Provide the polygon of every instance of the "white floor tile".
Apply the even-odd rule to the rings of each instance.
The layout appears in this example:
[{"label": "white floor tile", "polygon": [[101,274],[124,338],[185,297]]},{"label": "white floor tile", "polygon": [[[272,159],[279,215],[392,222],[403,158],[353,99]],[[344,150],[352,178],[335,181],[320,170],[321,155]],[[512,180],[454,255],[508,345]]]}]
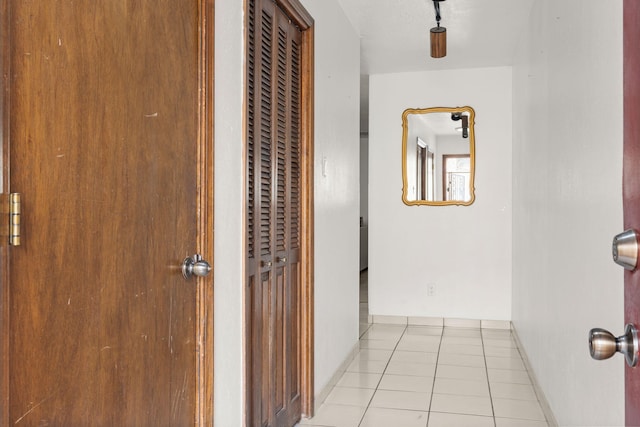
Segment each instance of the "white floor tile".
[{"label": "white floor tile", "polygon": [[362,360],[379,361],[388,361],[391,357],[393,353],[393,350],[369,349],[362,349],[357,353],[355,358]]},{"label": "white floor tile", "polygon": [[400,409],[424,411],[428,411],[431,398],[431,393],[423,393],[402,391],[386,390],[382,390],[378,389],[372,399],[369,407]]},{"label": "white floor tile", "polygon": [[545,416],[538,402],[536,401],[515,400],[509,399],[500,399],[494,398],[493,402],[495,414],[496,417],[509,418],[524,419],[541,421],[545,421]]},{"label": "white floor tile", "polygon": [[438,363],[438,354],[431,352],[424,352],[404,351],[398,350],[393,353],[390,361],[399,362],[410,362],[423,363],[434,364]]},{"label": "white floor tile", "polygon": [[484,346],[484,354],[487,356],[506,357],[521,358],[520,354],[517,348],[508,347],[504,347]]},{"label": "white floor tile", "polygon": [[443,332],[443,328],[435,326],[422,326],[410,325],[406,327],[405,335],[416,335],[437,336],[441,336]]},{"label": "white floor tile", "polygon": [[496,417],[495,422],[496,420],[496,427],[548,427],[547,423],[543,421],[524,420],[512,419],[500,418]]},{"label": "white floor tile", "polygon": [[373,339],[394,340],[399,340],[403,333],[403,330],[388,330],[371,327],[362,337],[364,339]]},{"label": "white floor tile", "polygon": [[347,387],[366,388],[375,389],[379,382],[382,375],[374,373],[367,373],[345,372],[341,378],[335,386],[342,387]]},{"label": "white floor tile", "polygon": [[388,350],[394,350],[397,344],[397,340],[391,339],[360,339],[360,348],[377,349]]},{"label": "white floor tile", "polygon": [[462,379],[436,378],[435,380],[433,393],[442,394],[451,394],[471,396],[483,396],[487,397],[490,396],[488,384],[486,380],[482,381],[478,381]]},{"label": "white floor tile", "polygon": [[451,353],[456,354],[477,355],[482,356],[484,355],[483,346],[471,346],[460,344],[453,344],[443,343],[440,349],[440,353],[444,353],[451,354]]},{"label": "white floor tile", "polygon": [[438,352],[440,346],[440,342],[423,342],[405,341],[401,340],[397,346],[397,350],[408,351],[434,352]]},{"label": "white floor tile", "polygon": [[482,335],[484,338],[493,339],[510,339],[514,336],[511,330],[489,329],[483,329],[482,331]]},{"label": "white floor tile", "polygon": [[494,427],[494,422],[493,417],[487,416],[480,416],[444,413],[430,412],[428,426],[429,427]]},{"label": "white floor tile", "polygon": [[494,382],[490,384],[492,398],[500,398],[522,400],[532,400],[537,401],[537,397],[532,385],[528,384],[499,383],[498,383]]},{"label": "white floor tile", "polygon": [[384,374],[377,389],[403,391],[426,392],[431,392],[433,387],[433,378],[427,377]]},{"label": "white floor tile", "polygon": [[489,416],[493,416],[493,412],[490,398],[487,397],[452,395],[438,394],[434,393],[432,397],[431,408],[431,412],[441,412],[463,414]]},{"label": "white floor tile", "polygon": [[334,387],[325,401],[326,403],[336,404],[358,406],[362,406],[366,407],[369,403],[374,394],[375,390],[371,389],[347,387]]},{"label": "white floor tile", "polygon": [[486,380],[487,378],[486,369],[482,367],[467,367],[444,365],[438,365],[436,372],[436,377],[439,378],[465,379],[468,380]]},{"label": "white floor tile", "polygon": [[526,370],[521,358],[503,357],[486,356],[486,364],[487,368],[494,369],[519,370]]},{"label": "white floor tile", "polygon": [[360,427],[389,427],[394,426],[401,427],[426,427],[428,416],[428,412],[381,408],[369,408],[365,414]]},{"label": "white floor tile", "polygon": [[482,346],[484,341],[479,337],[470,337],[458,336],[444,335],[442,338],[442,344],[458,344],[465,345]]},{"label": "white floor tile", "polygon": [[459,366],[478,367],[485,367],[485,360],[484,356],[473,355],[469,355],[450,353],[441,353],[437,359],[438,364],[447,365]]},{"label": "white floor tile", "polygon": [[484,338],[484,343],[485,347],[504,347],[517,348],[516,342],[511,339],[496,339]]},{"label": "white floor tile", "polygon": [[405,325],[383,324],[373,324],[371,328],[372,330],[377,331],[392,331],[401,333],[406,329]]},{"label": "white floor tile", "polygon": [[[313,419],[301,421],[300,426],[341,427],[549,427],[539,404],[512,332],[505,329],[478,329],[475,321],[445,319],[445,326],[411,318],[413,324],[405,325],[404,318],[394,318],[389,320],[401,320],[401,324],[367,323],[372,317],[368,315],[366,288],[366,273],[365,284],[361,283],[360,326],[361,333],[360,350]],[[375,316],[379,322],[385,317]]]},{"label": "white floor tile", "polygon": [[488,375],[490,383],[501,383],[524,384],[531,384],[531,382],[527,372],[525,371],[508,370],[498,369],[488,369]]},{"label": "white floor tile", "polygon": [[359,325],[359,337],[361,337],[367,330],[369,326],[367,323],[360,322]]},{"label": "white floor tile", "polygon": [[436,369],[436,365],[434,364],[421,363],[409,362],[400,362],[391,360],[389,363],[384,373],[398,375],[410,375],[426,377],[434,377]]},{"label": "white floor tile", "polygon": [[378,373],[383,373],[387,365],[388,361],[375,361],[358,358],[355,358],[351,364],[347,367],[347,371],[350,372]]},{"label": "white floor tile", "polygon": [[406,334],[404,334],[400,340],[400,342],[408,343],[425,344],[433,344],[437,345],[441,342],[442,338],[441,336],[431,335]]},{"label": "white floor tile", "polygon": [[340,405],[325,403],[318,409],[316,414],[313,418],[302,420],[299,424],[302,426],[319,426],[342,427],[358,427],[359,424],[366,409],[365,407],[356,406]]}]

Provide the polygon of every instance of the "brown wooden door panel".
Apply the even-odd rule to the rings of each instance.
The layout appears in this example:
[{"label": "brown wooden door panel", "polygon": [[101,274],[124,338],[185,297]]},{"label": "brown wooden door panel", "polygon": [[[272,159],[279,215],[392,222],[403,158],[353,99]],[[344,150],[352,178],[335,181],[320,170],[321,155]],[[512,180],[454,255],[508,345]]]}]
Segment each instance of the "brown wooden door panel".
[{"label": "brown wooden door panel", "polygon": [[193,254],[200,239],[198,208],[202,166],[199,149],[202,112],[200,93],[202,4],[198,1],[83,1],[35,2],[5,1],[2,14],[5,71],[9,76],[4,104],[9,121],[3,128],[11,166],[6,182],[23,197],[23,244],[10,250],[4,307],[8,307],[8,346],[4,346],[8,412],[3,415],[10,424],[70,426],[76,425],[173,426],[194,424],[198,402],[196,283],[183,280],[179,267],[183,257]]}]

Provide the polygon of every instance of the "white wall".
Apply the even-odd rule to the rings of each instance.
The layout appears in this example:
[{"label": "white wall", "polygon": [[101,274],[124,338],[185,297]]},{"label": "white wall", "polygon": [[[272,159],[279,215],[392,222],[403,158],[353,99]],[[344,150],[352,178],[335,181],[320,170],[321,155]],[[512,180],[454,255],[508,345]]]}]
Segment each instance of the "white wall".
[{"label": "white wall", "polygon": [[243,339],[242,335],[243,311],[243,227],[243,124],[242,120],[243,104],[243,64],[244,60],[243,35],[244,28],[243,3],[236,0],[215,0],[215,180],[214,235],[214,359],[214,425],[219,426],[243,426],[244,405],[243,400]]},{"label": "white wall", "polygon": [[513,322],[560,426],[624,426],[623,358],[597,362],[590,359],[587,344],[587,333],[593,327],[604,327],[619,335],[623,330],[623,271],[611,261],[611,238],[622,230],[621,188],[622,148],[622,1],[605,2],[593,0],[537,0],[514,68],[514,97]]},{"label": "white wall", "polygon": [[[511,164],[512,154],[511,109],[512,101],[511,67],[371,75],[370,80],[369,267],[369,308],[372,315],[389,315],[504,320],[511,319]],[[466,105],[473,107],[476,113],[476,202],[470,206],[421,207],[404,205],[401,198],[402,192],[401,161],[402,124],[401,115],[406,108],[453,107]],[[427,296],[427,284],[436,284],[436,296]]]},{"label": "white wall", "polygon": [[[359,149],[360,142],[359,129],[359,38],[336,0],[302,0],[303,4],[315,19],[315,258],[315,384],[316,394],[322,390],[358,341],[359,315]],[[323,175],[323,159],[326,159],[325,175]]]}]

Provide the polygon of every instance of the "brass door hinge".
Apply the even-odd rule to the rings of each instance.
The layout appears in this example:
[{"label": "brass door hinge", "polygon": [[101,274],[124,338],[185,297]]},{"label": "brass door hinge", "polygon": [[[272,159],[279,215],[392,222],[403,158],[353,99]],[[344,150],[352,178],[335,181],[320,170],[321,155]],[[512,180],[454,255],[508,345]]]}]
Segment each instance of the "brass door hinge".
[{"label": "brass door hinge", "polygon": [[7,237],[11,246],[20,246],[20,212],[21,208],[20,203],[20,193],[12,193],[8,194],[3,194],[2,201],[4,207],[3,211],[7,213],[9,218],[5,224],[7,226],[2,227],[3,235]]}]

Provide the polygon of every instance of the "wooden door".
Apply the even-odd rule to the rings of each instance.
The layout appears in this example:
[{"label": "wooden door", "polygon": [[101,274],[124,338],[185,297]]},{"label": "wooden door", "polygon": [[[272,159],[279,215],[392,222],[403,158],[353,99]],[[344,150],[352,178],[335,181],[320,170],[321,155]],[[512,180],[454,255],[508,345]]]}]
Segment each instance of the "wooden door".
[{"label": "wooden door", "polygon": [[197,0],[93,0],[23,1],[3,0],[2,4],[3,136],[3,191],[22,193],[22,245],[9,247],[2,242],[3,271],[2,276],[2,425],[93,426],[184,426],[196,423],[211,424],[212,352],[205,344],[210,343],[211,311],[204,304],[211,291],[210,279],[184,280],[180,267],[184,258],[198,251],[211,258],[211,232],[211,91],[204,77],[210,73],[212,3]]},{"label": "wooden door", "polygon": [[[624,148],[623,171],[623,193],[624,229],[631,229],[640,230],[640,46],[638,42],[640,38],[640,3],[636,0],[624,0],[624,9]],[[640,426],[640,367],[631,368],[626,365],[625,369],[626,407],[626,426]],[[640,324],[640,269],[633,271],[625,271],[625,323],[633,323],[637,328]]]},{"label": "wooden door", "polygon": [[[303,201],[311,186],[303,187],[309,147],[304,141],[310,127],[303,119],[303,107],[308,101],[308,90],[303,90],[303,62],[303,31],[284,4],[292,5],[298,2],[277,2],[273,0],[250,0],[248,4],[247,95],[247,263],[246,315],[247,369],[247,420],[249,426],[293,426],[301,416],[302,408],[304,350],[313,351],[307,346],[303,346],[304,325],[309,325],[309,310],[304,308],[304,299],[308,292],[303,256],[303,233],[309,229],[304,226]],[[307,149],[305,157],[303,147]]]}]

